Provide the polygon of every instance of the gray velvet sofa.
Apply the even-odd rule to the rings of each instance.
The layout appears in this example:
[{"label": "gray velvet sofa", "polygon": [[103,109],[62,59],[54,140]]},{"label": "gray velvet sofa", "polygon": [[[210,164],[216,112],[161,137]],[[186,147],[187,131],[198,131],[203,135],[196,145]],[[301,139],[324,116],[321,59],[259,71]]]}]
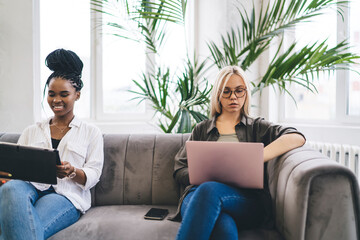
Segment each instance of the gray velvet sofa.
[{"label": "gray velvet sofa", "polygon": [[[129,240],[174,239],[180,224],[169,220],[157,221],[144,219],[143,215],[152,207],[159,207],[168,208],[171,214],[176,211],[177,205],[181,190],[172,177],[174,156],[190,135],[172,134],[145,134],[141,135],[123,134],[105,134],[104,139],[105,163],[100,181],[92,191],[92,207],[78,222],[54,235],[51,240],[66,239],[82,239],[93,240],[122,239]],[[330,160],[319,152],[303,147],[291,151],[270,162],[267,168],[274,209],[275,225],[272,230],[256,229],[240,232],[240,239],[282,239],[299,240],[304,239],[315,240],[322,239],[330,240],[359,239],[359,218],[360,214],[359,189],[358,183],[353,173],[348,169]],[[20,134],[8,134],[0,133],[0,141],[16,142]]]}]

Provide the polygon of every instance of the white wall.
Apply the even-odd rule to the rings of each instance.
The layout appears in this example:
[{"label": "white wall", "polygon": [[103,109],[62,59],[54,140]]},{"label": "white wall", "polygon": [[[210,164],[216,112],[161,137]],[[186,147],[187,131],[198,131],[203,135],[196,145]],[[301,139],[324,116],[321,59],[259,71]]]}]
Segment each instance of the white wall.
[{"label": "white wall", "polygon": [[34,81],[36,74],[35,75],[34,50],[34,32],[35,21],[33,15],[33,1],[15,0],[0,0],[0,132],[20,132],[27,126],[33,123],[38,112],[39,108],[34,103],[39,97],[40,87],[35,87]]}]

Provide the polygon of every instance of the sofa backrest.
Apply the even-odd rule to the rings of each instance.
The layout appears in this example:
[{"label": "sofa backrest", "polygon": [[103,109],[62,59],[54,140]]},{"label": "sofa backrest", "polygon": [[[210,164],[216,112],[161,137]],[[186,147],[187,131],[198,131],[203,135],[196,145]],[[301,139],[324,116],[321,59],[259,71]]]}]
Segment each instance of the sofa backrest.
[{"label": "sofa backrest", "polygon": [[0,142],[5,142],[16,143],[18,140],[20,136],[20,134],[16,133],[0,133]]},{"label": "sofa backrest", "polygon": [[[104,134],[104,166],[100,181],[92,190],[92,206],[110,205],[143,204],[168,205],[177,205],[179,198],[180,190],[178,185],[173,178],[174,160],[175,155],[189,137],[189,134]],[[16,143],[21,134],[0,133],[0,141],[11,142]]]},{"label": "sofa backrest", "polygon": [[96,205],[115,205],[140,204],[177,205],[179,198],[180,190],[178,185],[173,178],[174,158],[177,152],[188,138],[189,134],[104,134],[104,149],[105,159],[103,171],[100,181],[96,186],[93,203]]}]

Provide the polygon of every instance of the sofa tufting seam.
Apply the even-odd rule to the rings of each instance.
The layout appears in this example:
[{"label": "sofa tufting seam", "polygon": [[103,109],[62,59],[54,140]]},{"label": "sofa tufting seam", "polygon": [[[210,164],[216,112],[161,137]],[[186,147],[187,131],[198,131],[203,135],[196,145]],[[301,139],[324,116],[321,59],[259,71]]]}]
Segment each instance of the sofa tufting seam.
[{"label": "sofa tufting seam", "polygon": [[157,138],[158,135],[156,134],[153,140],[153,149],[152,154],[151,175],[151,182],[150,191],[151,197],[150,195],[151,203],[152,205],[153,203],[153,186],[154,182],[153,178],[154,174],[154,165],[155,153],[155,149]]},{"label": "sofa tufting seam", "polygon": [[99,176],[99,181],[94,187],[90,189],[91,199],[91,207],[96,206],[97,206],[97,195],[96,190],[104,169],[105,155],[105,139],[107,135],[108,134],[102,134],[103,142],[103,151],[104,155],[103,160],[103,167],[101,171],[100,178]]},{"label": "sofa tufting seam", "polygon": [[123,170],[123,178],[124,180],[122,182],[123,187],[122,198],[122,203],[125,204],[125,193],[126,189],[125,188],[126,173],[126,169],[127,153],[128,147],[130,136],[130,134],[128,134],[126,142],[125,151]]}]

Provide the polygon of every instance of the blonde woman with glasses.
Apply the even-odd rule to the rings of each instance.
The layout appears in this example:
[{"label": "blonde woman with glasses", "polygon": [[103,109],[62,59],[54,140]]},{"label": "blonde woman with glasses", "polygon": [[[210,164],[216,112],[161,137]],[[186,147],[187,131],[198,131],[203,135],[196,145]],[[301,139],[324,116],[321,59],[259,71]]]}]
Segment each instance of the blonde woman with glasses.
[{"label": "blonde woman with glasses", "polygon": [[[266,171],[264,171],[264,189],[241,189],[219,182],[206,182],[197,186],[190,185],[185,146],[176,154],[174,176],[178,183],[186,188],[180,201],[178,213],[173,220],[183,219],[177,235],[177,240],[188,239],[195,239],[199,240],[206,239],[238,239],[238,230],[261,227],[269,227],[272,223],[271,199],[268,187]],[[189,139],[193,141],[224,141],[247,142],[262,142],[264,146],[264,169],[266,169],[266,162],[283,154],[290,150],[302,146],[305,142],[305,137],[294,128],[277,125],[260,118],[253,118],[249,116],[250,100],[251,96],[250,85],[243,70],[236,66],[227,66],[220,70],[213,87],[211,98],[211,118],[196,125]]]}]

